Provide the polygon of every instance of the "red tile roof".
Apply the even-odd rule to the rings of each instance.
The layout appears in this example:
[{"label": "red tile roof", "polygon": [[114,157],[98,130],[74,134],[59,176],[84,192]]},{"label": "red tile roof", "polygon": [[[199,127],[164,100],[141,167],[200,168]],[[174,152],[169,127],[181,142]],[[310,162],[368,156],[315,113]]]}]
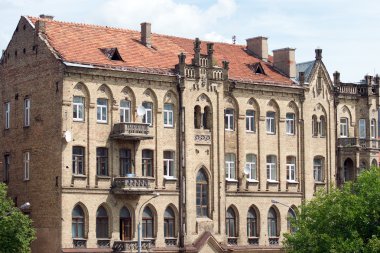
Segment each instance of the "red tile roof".
[{"label": "red tile roof", "polygon": [[[174,74],[175,65],[178,64],[178,54],[182,52],[186,54],[186,63],[190,64],[194,54],[193,47],[193,40],[189,39],[152,33],[152,48],[145,47],[140,41],[140,32],[136,31],[85,24],[72,23],[32,17],[26,17],[34,24],[39,20],[45,21],[45,34],[50,45],[57,53],[63,61],[80,64],[87,64],[99,67],[122,69],[130,69],[134,70],[145,69],[166,74]],[[248,82],[259,82],[271,84],[288,85],[292,85],[293,81],[274,70],[270,63],[262,61],[247,53],[245,46],[216,42],[214,45],[214,58],[216,59],[218,66],[222,66],[222,61],[226,60],[230,62],[229,77],[230,79]],[[123,61],[116,61],[110,60],[100,49],[102,48],[117,48]],[[266,75],[260,74],[255,74],[251,67],[260,61]],[[207,54],[206,50],[206,42],[202,42],[201,47],[201,54]]]}]

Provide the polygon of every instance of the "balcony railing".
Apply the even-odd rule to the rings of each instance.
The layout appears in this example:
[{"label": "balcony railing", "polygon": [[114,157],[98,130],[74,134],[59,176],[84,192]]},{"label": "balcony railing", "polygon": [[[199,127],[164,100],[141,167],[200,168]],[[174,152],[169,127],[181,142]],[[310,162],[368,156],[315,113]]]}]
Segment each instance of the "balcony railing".
[{"label": "balcony railing", "polygon": [[375,139],[367,139],[353,138],[349,137],[351,138],[338,138],[338,146],[340,147],[349,148],[354,147],[363,148],[380,149],[379,140]]},{"label": "balcony railing", "polygon": [[76,248],[84,248],[88,247],[85,245],[87,245],[87,241],[86,239],[78,238],[74,238],[73,241],[73,247]]},{"label": "balcony railing", "polygon": [[[114,252],[137,252],[138,248],[138,241],[115,241],[112,248]],[[141,249],[146,252],[148,251],[149,252],[155,245],[155,240],[153,239],[151,240],[142,240],[141,243]]]},{"label": "balcony railing", "polygon": [[131,140],[138,140],[151,139],[154,137],[150,135],[149,134],[149,124],[141,123],[115,123],[110,136],[110,137],[114,139]]},{"label": "balcony railing", "polygon": [[248,244],[251,245],[259,245],[259,238],[257,237],[249,237],[248,240]]},{"label": "balcony railing", "polygon": [[177,238],[165,238],[165,242],[166,246],[177,246]]},{"label": "balcony railing", "polygon": [[277,237],[269,237],[269,245],[279,245],[279,238]]},{"label": "balcony railing", "polygon": [[98,247],[101,248],[110,248],[110,239],[98,239],[97,242]]},{"label": "balcony railing", "polygon": [[132,194],[136,195],[147,194],[152,193],[154,189],[154,185],[153,184],[154,178],[138,177],[132,176],[134,177],[115,177],[113,180],[112,187],[112,191],[117,194]]},{"label": "balcony railing", "polygon": [[228,237],[227,242],[228,245],[237,245],[238,243],[238,238],[236,237]]}]

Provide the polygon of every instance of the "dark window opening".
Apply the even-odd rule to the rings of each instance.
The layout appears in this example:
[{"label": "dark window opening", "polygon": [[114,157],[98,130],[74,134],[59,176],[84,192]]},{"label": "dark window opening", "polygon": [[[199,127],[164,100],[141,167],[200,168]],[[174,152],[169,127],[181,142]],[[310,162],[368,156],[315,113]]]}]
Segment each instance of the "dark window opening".
[{"label": "dark window opening", "polygon": [[116,61],[123,61],[123,60],[117,48],[101,48],[100,50],[102,51],[105,56],[111,60]]}]

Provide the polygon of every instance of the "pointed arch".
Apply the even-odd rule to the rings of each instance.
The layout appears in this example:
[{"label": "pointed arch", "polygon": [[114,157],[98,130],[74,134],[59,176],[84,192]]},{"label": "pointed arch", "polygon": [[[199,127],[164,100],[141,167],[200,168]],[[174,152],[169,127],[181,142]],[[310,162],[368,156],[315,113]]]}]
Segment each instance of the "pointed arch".
[{"label": "pointed arch", "polygon": [[224,100],[224,108],[232,108],[236,111],[236,115],[238,115],[239,111],[239,104],[235,97],[232,95],[228,96],[226,96]]},{"label": "pointed arch", "polygon": [[156,237],[157,229],[157,212],[153,205],[149,203],[144,208],[142,214],[142,237],[145,238],[154,238]]},{"label": "pointed arch", "polygon": [[89,218],[88,211],[86,207],[82,202],[77,202],[73,207],[71,215],[72,215],[72,237],[75,238],[87,238],[88,230],[88,222]]},{"label": "pointed arch", "polygon": [[272,107],[278,114],[279,116],[280,114],[280,107],[276,100],[272,98],[272,99],[269,100],[267,104],[268,107]]},{"label": "pointed arch", "polygon": [[178,216],[178,212],[176,207],[171,203],[165,208],[164,215],[164,237],[168,238],[166,237],[172,238],[177,237],[177,232]]},{"label": "pointed arch", "polygon": [[250,237],[259,237],[260,233],[260,213],[258,209],[255,205],[251,205],[248,210],[247,215],[247,236]]},{"label": "pointed arch", "polygon": [[239,229],[238,222],[238,218],[239,216],[237,208],[233,205],[231,205],[227,208],[226,213],[226,225],[225,223],[226,229],[226,233],[227,237],[238,237],[238,227]]},{"label": "pointed arch", "polygon": [[210,196],[209,183],[210,181],[206,171],[205,171],[204,167],[201,167],[198,171],[196,175],[196,211],[197,217],[209,217],[209,210]]},{"label": "pointed arch", "polygon": [[170,89],[171,90],[168,90],[165,94],[163,98],[163,102],[166,103],[171,103],[176,105],[178,100],[178,98],[177,93]]},{"label": "pointed arch", "polygon": [[151,88],[147,88],[143,93],[143,95],[145,95],[144,99],[143,97],[143,101],[149,101],[153,102],[155,108],[157,108],[158,103],[158,99],[156,94]]},{"label": "pointed arch", "polygon": [[257,116],[261,115],[260,114],[260,108],[259,104],[255,98],[253,97],[252,97],[248,99],[247,104],[248,104],[247,108],[249,108],[253,107],[253,108],[256,112]]},{"label": "pointed arch", "polygon": [[288,108],[290,108],[295,113],[297,118],[298,118],[299,114],[299,108],[297,104],[293,101],[290,101],[288,104]]},{"label": "pointed arch", "polygon": [[120,210],[119,213],[119,226],[120,240],[130,240],[132,239],[134,235],[133,234],[134,220],[133,209],[131,209],[127,206],[124,205]]},{"label": "pointed arch", "polygon": [[280,227],[281,221],[280,223],[281,219],[280,214],[278,208],[274,205],[273,205],[269,208],[268,213],[267,219],[268,231],[268,235],[270,238],[273,237],[279,237],[281,229]]},{"label": "pointed arch", "polygon": [[96,215],[96,238],[109,238],[109,231],[112,231],[109,226],[110,224],[110,220],[113,221],[110,218],[109,211],[102,205],[101,205],[97,208]]},{"label": "pointed arch", "polygon": [[107,97],[110,101],[111,99],[111,104],[113,101],[114,97],[112,91],[108,85],[106,84],[102,84],[102,86],[101,84],[97,90],[98,97]]},{"label": "pointed arch", "polygon": [[349,120],[351,127],[353,124],[353,120],[351,111],[348,107],[347,105],[343,105],[340,109],[339,112],[340,110],[340,115],[341,117],[348,116],[348,120]]},{"label": "pointed arch", "polygon": [[74,96],[77,95],[82,95],[87,98],[86,99],[90,100],[90,92],[86,84],[82,82],[78,82],[77,85],[76,83],[73,89],[73,92]]}]

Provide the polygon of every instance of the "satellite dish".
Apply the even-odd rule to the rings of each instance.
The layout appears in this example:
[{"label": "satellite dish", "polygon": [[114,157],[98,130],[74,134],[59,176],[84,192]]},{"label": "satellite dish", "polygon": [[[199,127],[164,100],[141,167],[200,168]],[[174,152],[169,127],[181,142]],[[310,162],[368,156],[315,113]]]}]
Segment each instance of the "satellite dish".
[{"label": "satellite dish", "polygon": [[141,105],[139,107],[138,105],[137,111],[137,115],[140,116],[140,117],[145,115],[146,111],[145,107]]},{"label": "satellite dish", "polygon": [[64,137],[67,143],[68,143],[72,141],[72,134],[69,130],[64,133]]},{"label": "satellite dish", "polygon": [[245,167],[244,169],[244,173],[247,177],[249,175],[250,171],[251,170],[247,167]]}]

